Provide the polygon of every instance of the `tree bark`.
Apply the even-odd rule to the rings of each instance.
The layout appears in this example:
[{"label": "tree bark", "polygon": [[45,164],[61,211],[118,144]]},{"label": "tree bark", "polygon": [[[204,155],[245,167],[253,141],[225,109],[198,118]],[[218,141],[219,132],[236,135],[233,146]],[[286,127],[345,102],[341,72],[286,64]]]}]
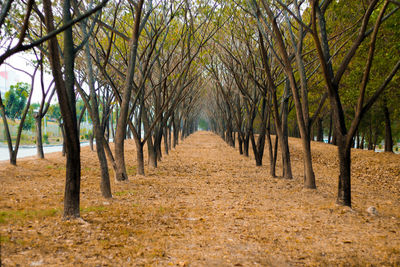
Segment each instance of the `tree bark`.
[{"label": "tree bark", "polygon": [[37,156],[38,158],[43,159],[44,157],[43,145],[42,138],[42,126],[41,124],[42,120],[41,116],[37,115],[36,117],[35,115],[36,133],[36,140]]},{"label": "tree bark", "polygon": [[153,142],[153,138],[151,136],[147,139],[148,153],[148,165],[153,168],[157,168],[157,158],[155,150],[155,147]]},{"label": "tree bark", "polygon": [[[80,159],[80,145],[77,124],[74,85],[75,80],[74,75],[74,60],[75,56],[72,32],[72,28],[68,28],[64,33],[64,73],[65,81],[64,81],[60,62],[59,49],[58,43],[56,37],[50,38],[48,47],[49,53],[49,59],[60,105],[60,108],[66,133],[65,135],[67,163],[66,164],[66,179],[64,199],[64,219],[80,217],[80,176],[81,172]],[[46,27],[48,32],[54,31],[54,21],[51,3],[49,0],[44,0],[43,3],[46,20]],[[71,8],[69,0],[63,1],[63,20],[65,24],[71,20],[71,16],[70,12]]]},{"label": "tree bark", "polygon": [[385,146],[385,152],[393,152],[393,142],[391,124],[390,115],[389,110],[386,104],[384,102],[383,111],[385,119],[385,138],[384,142]]},{"label": "tree bark", "polygon": [[238,141],[239,151],[240,155],[243,155],[243,140],[240,134],[238,137]]},{"label": "tree bark", "polygon": [[[139,0],[136,7],[132,37],[130,47],[129,59],[128,68],[124,85],[124,91],[122,97],[122,101],[120,107],[120,112],[117,123],[114,144],[115,142],[115,157],[117,169],[115,175],[115,179],[119,181],[127,180],[128,178],[126,170],[124,152],[124,140],[126,135],[126,131],[129,112],[129,106],[131,98],[133,87],[133,81],[137,55],[138,44],[140,32],[139,33],[139,28],[141,20],[142,9],[144,0]],[[140,147],[143,149],[143,146]]]},{"label": "tree bark", "polygon": [[145,175],[144,166],[144,158],[143,147],[143,143],[139,142],[136,142],[137,156],[137,175]]},{"label": "tree bark", "polygon": [[245,137],[243,141],[244,156],[245,155],[247,158],[249,155],[249,146],[250,136],[249,132],[246,132]]},{"label": "tree bark", "polygon": [[323,120],[322,118],[318,118],[316,122],[317,132],[317,141],[322,142],[324,142],[323,137],[323,123],[322,125]]},{"label": "tree bark", "polygon": [[339,176],[338,191],[337,202],[338,204],[351,207],[351,179],[350,181],[351,175],[350,169],[351,165],[351,149],[349,145],[347,147],[345,137],[340,137],[338,141],[338,146],[339,168]]},{"label": "tree bark", "polygon": [[163,128],[163,141],[165,154],[167,155],[169,154],[168,139],[168,127],[166,126],[164,127]]}]

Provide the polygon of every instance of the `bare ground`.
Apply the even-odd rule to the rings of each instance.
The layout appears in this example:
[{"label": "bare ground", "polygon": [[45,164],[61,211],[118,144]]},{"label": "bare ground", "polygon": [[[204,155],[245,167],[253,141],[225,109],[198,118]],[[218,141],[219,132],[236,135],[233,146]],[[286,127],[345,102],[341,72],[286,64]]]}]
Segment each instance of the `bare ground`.
[{"label": "bare ground", "polygon": [[[164,156],[157,169],[146,169],[147,177],[136,177],[134,142],[128,141],[126,147],[129,181],[120,183],[112,182],[113,200],[105,200],[99,194],[99,173],[96,154],[87,147],[82,149],[81,220],[65,221],[61,220],[65,170],[64,158],[59,153],[47,154],[45,160],[30,158],[19,160],[16,168],[4,162],[0,164],[0,226],[2,263],[6,266],[55,266],[85,265],[90,266],[169,266],[278,266],[373,265],[400,266],[400,155],[353,150],[352,156],[353,168],[353,209],[336,206],[335,201],[337,181],[337,166],[336,147],[313,142],[312,146],[318,190],[307,190],[302,187],[303,166],[300,141],[296,139],[290,140],[294,180],[287,180],[269,177],[269,166],[256,167],[253,159],[242,156],[234,149],[227,146],[219,137],[207,132],[198,132],[187,139],[168,155]],[[375,217],[366,211],[369,206],[375,206],[378,212]]]}]

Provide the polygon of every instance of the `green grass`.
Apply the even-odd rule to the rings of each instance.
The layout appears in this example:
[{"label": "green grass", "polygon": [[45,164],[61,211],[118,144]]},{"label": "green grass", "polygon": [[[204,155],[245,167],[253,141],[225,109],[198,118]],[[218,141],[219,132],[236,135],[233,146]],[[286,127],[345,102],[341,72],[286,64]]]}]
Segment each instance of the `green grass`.
[{"label": "green grass", "polygon": [[7,236],[0,236],[0,243],[6,243],[10,242],[10,238]]},{"label": "green grass", "polygon": [[16,221],[39,218],[50,217],[54,216],[60,213],[60,209],[52,208],[54,209],[34,210],[21,210],[13,211],[15,210],[7,211],[0,211],[0,224],[3,224],[15,221]]},{"label": "green grass", "polygon": [[52,169],[61,171],[66,170],[66,167],[64,166],[51,165],[47,165],[46,168],[47,169],[51,170]]},{"label": "green grass", "polygon": [[136,174],[136,168],[137,170],[136,166],[129,166],[127,169],[127,173],[128,175],[132,175]]},{"label": "green grass", "polygon": [[123,191],[115,192],[114,195],[117,196],[133,195],[135,194],[135,191],[131,190],[126,190],[128,191]]},{"label": "green grass", "polygon": [[83,213],[93,212],[106,211],[107,209],[107,207],[103,206],[89,206],[91,207],[80,208],[80,211]]}]

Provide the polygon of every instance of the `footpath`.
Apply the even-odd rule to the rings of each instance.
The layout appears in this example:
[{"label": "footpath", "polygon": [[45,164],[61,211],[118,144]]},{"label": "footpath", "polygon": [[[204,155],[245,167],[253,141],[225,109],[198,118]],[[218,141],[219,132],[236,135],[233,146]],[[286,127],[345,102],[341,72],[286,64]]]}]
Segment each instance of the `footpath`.
[{"label": "footpath", "polygon": [[[88,147],[82,148],[82,164],[81,213],[83,220],[61,221],[65,171],[65,163],[60,153],[47,154],[45,160],[21,159],[15,168],[6,163],[0,163],[0,185],[2,192],[0,199],[0,226],[2,263],[6,266],[18,264],[25,266],[70,266],[74,265],[103,266],[259,266],[348,265],[400,265],[400,200],[399,195],[400,171],[398,155],[380,154],[372,159],[367,151],[354,152],[353,209],[336,206],[335,201],[337,176],[336,147],[324,144],[313,144],[314,165],[317,179],[318,190],[305,190],[302,185],[302,165],[300,140],[290,139],[294,180],[269,177],[269,166],[256,167],[254,159],[239,155],[238,150],[228,146],[217,136],[208,132],[198,132],[189,137],[163,158],[156,169],[146,168],[146,176],[136,176],[134,141],[127,141],[126,148],[129,181],[116,183],[112,178],[113,200],[104,200],[99,193],[99,170],[95,152],[91,152]],[[370,206],[375,206],[379,213],[373,217],[365,210]],[[279,160],[277,168],[279,174],[281,169]]]}]

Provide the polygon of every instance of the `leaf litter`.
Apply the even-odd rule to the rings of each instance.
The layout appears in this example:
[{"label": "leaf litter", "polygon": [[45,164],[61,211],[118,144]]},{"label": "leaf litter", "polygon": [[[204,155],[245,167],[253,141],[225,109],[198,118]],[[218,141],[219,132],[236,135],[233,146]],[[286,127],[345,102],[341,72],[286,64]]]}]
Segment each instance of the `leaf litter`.
[{"label": "leaf litter", "polygon": [[[65,160],[60,153],[46,154],[46,159],[40,160],[33,157],[19,160],[16,167],[4,162],[0,163],[0,184],[2,191],[0,201],[0,226],[2,263],[6,266],[58,266],[88,265],[93,266],[258,266],[374,265],[387,266],[400,265],[400,155],[357,150],[352,150],[352,182],[353,208],[337,206],[335,202],[337,183],[337,152],[335,146],[312,142],[314,167],[318,190],[303,189],[303,172],[302,153],[300,140],[291,138],[290,143],[294,180],[287,180],[269,177],[269,166],[256,167],[253,158],[241,156],[236,149],[229,147],[217,136],[207,132],[197,132],[163,157],[157,169],[145,168],[146,176],[135,176],[135,145],[133,140],[128,140],[125,145],[127,168],[131,170],[128,182],[116,182],[112,179],[113,200],[104,200],[99,193],[100,174],[95,155],[88,147],[82,148],[81,220],[62,221],[63,196],[65,173]],[[279,158],[277,169],[279,174],[281,163]],[[376,215],[367,210],[375,208]]]}]

